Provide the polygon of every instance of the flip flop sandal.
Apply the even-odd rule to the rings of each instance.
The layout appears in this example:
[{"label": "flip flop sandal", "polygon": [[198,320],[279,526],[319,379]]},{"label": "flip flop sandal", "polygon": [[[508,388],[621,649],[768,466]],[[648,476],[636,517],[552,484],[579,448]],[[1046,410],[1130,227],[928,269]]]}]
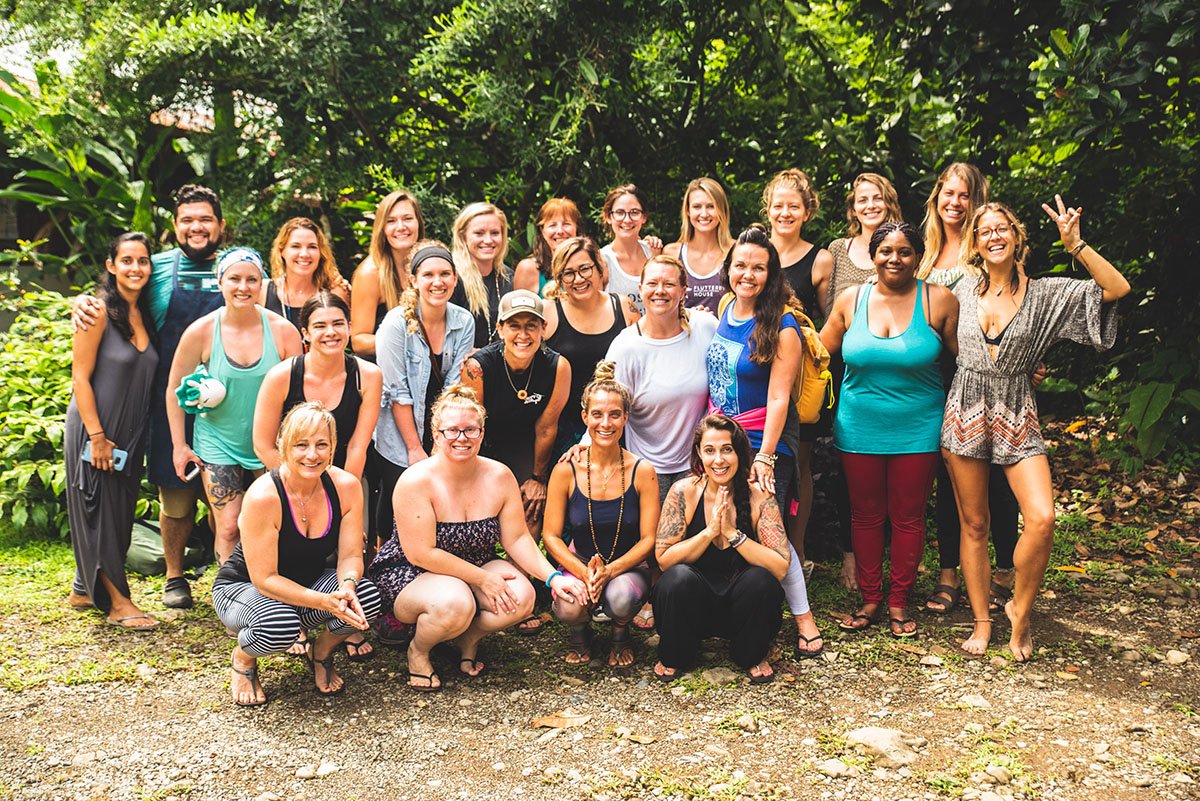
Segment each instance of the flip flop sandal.
[{"label": "flip flop sandal", "polygon": [[[409,671],[408,674],[409,680],[407,687],[414,692],[427,693],[434,693],[439,692],[444,688],[440,682],[440,678],[436,672],[432,672],[429,674],[422,674]],[[410,682],[413,678],[422,679],[429,683],[426,685],[415,685]],[[432,684],[435,679],[439,682],[437,685]]]},{"label": "flip flop sandal", "polygon": [[682,673],[679,669],[675,669],[664,666],[664,669],[675,671],[669,675],[660,673],[656,671],[652,670],[654,677],[659,681],[663,683],[668,683],[672,682],[680,677]]},{"label": "flip flop sandal", "polygon": [[[487,672],[487,664],[480,658],[472,658],[462,657],[458,660],[460,673],[465,677],[469,679],[479,678]],[[472,673],[463,669],[464,664],[468,666],[469,670],[479,669],[477,673]]]},{"label": "flip flop sandal", "polygon": [[[289,656],[299,657],[307,660],[309,657],[308,650],[312,640],[308,636],[306,631],[301,629],[299,637],[285,653]],[[299,651],[292,651],[291,648],[297,646],[301,647]],[[233,632],[233,636],[237,636],[237,632]],[[230,631],[227,627],[227,633]]]},{"label": "flip flop sandal", "polygon": [[758,685],[768,684],[774,682],[776,678],[776,675],[774,671],[768,674],[758,675],[751,674],[747,671],[751,684]]},{"label": "flip flop sandal", "polygon": [[[939,583],[925,601],[924,608],[926,612],[939,615],[948,615],[957,607],[962,595],[961,586],[957,587],[952,585]],[[940,605],[940,609],[930,606],[931,603]]]},{"label": "flip flop sandal", "polygon": [[[568,652],[563,658],[565,663],[572,666],[585,665],[591,661],[593,637],[591,626],[586,624],[578,627],[572,627],[568,634]],[[578,657],[578,661],[571,661],[567,658],[573,653]]]},{"label": "flip flop sandal", "polygon": [[[233,671],[247,678],[250,682],[252,686],[259,684],[257,666],[244,670],[232,667]],[[264,692],[264,699],[260,701],[246,702],[234,701],[235,705],[246,708],[261,706],[267,704],[270,699]]]},{"label": "flip flop sandal", "polygon": [[[860,612],[854,612],[849,617],[849,621],[843,620],[838,622],[838,627],[843,631],[854,633],[862,633],[880,621],[878,615],[870,615]],[[851,625],[852,621],[863,620],[867,622],[862,626],[857,626]]]},{"label": "flip flop sandal", "polygon": [[[819,657],[823,652],[825,646],[823,636],[819,633],[810,638],[802,634],[797,633],[797,640],[795,650],[795,656],[799,659],[811,659]],[[818,640],[821,640],[821,646],[814,650],[800,647],[800,640],[807,646]]]},{"label": "flip flop sandal", "polygon": [[[537,636],[543,630],[551,618],[546,613],[540,614],[533,614],[516,624],[513,631],[520,636],[530,637]],[[526,625],[535,622],[537,625]]]},{"label": "flip flop sandal", "polygon": [[[633,647],[628,627],[621,627],[620,629],[614,628],[611,636],[609,660],[609,668],[613,670],[624,671],[636,664],[636,653]],[[625,665],[620,664],[618,660],[627,650],[633,658],[629,664]]]},{"label": "flip flop sandal", "polygon": [[[915,624],[914,620],[910,618],[905,618],[889,617],[889,627],[891,636],[896,639],[907,639],[916,637],[919,631],[915,628],[912,632],[904,631],[903,626],[909,623]],[[899,632],[895,627],[899,626]]]},{"label": "flip flop sandal", "polygon": [[643,631],[653,631],[655,628],[655,622],[653,609],[643,608],[634,616],[630,622],[636,629]]},{"label": "flip flop sandal", "polygon": [[[158,628],[161,623],[145,613],[127,616],[110,621],[107,621],[109,625],[124,631],[131,632],[147,632]],[[139,626],[130,626],[124,624],[128,621],[143,620],[151,621],[151,625]]]},{"label": "flip flop sandal", "polygon": [[346,686],[344,680],[342,686],[335,690],[322,690],[316,683],[316,666],[319,665],[325,670],[325,677],[328,681],[333,672],[336,650],[330,654],[327,658],[319,660],[315,659],[314,651],[311,643],[307,648],[307,653],[306,657],[314,683],[314,687],[319,695],[329,697],[340,695],[344,691]]},{"label": "flip flop sandal", "polygon": [[355,663],[361,663],[368,662],[378,654],[372,645],[370,651],[362,651],[363,645],[370,645],[365,638],[357,641],[347,640],[340,644],[339,648],[345,650],[348,660]]}]

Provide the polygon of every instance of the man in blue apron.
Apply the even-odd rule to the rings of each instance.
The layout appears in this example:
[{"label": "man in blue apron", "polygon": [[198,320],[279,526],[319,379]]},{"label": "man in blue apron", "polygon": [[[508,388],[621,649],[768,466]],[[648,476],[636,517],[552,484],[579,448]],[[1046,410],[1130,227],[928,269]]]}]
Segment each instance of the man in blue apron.
[{"label": "man in blue apron", "polygon": [[[165,607],[188,608],[193,604],[190,586],[183,574],[184,549],[193,527],[196,499],[205,497],[199,478],[184,483],[176,476],[172,461],[173,450],[165,403],[171,364],[182,333],[194,321],[224,304],[214,272],[215,257],[225,231],[219,199],[213,190],[197,185],[184,185],[174,195],[174,232],[178,247],[152,256],[152,272],[148,286],[151,311],[158,336],[159,362],[151,396],[149,445],[147,452],[147,478],[159,487],[161,528],[167,578],[163,599]],[[75,304],[73,320],[77,328],[85,329],[97,321],[97,303],[90,297],[81,297]],[[192,419],[189,415],[187,433],[189,444],[192,436]]]}]

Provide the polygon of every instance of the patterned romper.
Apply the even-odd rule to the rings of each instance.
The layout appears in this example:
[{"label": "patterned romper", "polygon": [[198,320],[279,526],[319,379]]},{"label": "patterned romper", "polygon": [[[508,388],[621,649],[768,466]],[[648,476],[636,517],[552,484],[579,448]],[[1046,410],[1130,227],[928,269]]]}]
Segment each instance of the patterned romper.
[{"label": "patterned romper", "polygon": [[957,370],[948,393],[940,445],[955,454],[1006,466],[1046,452],[1038,421],[1038,413],[1030,376],[1048,349],[1058,341],[1069,340],[1105,351],[1114,345],[1117,328],[1116,304],[1102,304],[1102,290],[1095,281],[1055,277],[1029,280],[1023,303],[1003,333],[995,361],[990,357],[978,319],[978,288],[981,277],[965,275],[953,289],[960,303]]},{"label": "patterned romper", "polygon": [[[478,520],[459,522],[440,522],[436,523],[435,547],[477,566],[482,566],[488,562],[497,559],[496,546],[500,540],[500,526],[498,516]],[[400,592],[410,583],[427,571],[410,563],[398,541],[398,536],[393,528],[393,534],[379,550],[368,571],[368,575],[378,587],[383,598],[384,609],[391,610]]]}]

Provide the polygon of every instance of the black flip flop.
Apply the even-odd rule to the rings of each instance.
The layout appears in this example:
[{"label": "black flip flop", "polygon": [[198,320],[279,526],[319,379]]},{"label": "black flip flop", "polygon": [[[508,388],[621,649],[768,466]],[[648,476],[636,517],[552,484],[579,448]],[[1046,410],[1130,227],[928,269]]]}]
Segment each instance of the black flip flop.
[{"label": "black flip flop", "polygon": [[878,622],[878,615],[870,615],[860,612],[854,612],[849,617],[849,621],[862,620],[866,621],[866,625],[859,627],[851,625],[847,620],[839,621],[838,626],[842,631],[853,633],[862,633]]},{"label": "black flip flop", "polygon": [[[795,650],[795,656],[799,659],[811,659],[819,657],[824,651],[825,645],[822,634],[819,633],[810,638],[802,634],[797,633],[797,640]],[[821,646],[815,650],[804,649],[800,648],[800,642],[802,639],[805,645],[810,645],[817,640],[821,640]]]},{"label": "black flip flop", "polygon": [[[894,639],[907,639],[914,638],[918,635],[918,631],[915,627],[910,633],[903,630],[903,626],[908,623],[913,623],[915,626],[915,620],[910,618],[889,617],[889,632]],[[900,632],[896,631],[892,626],[900,626]]]},{"label": "black flip flop", "polygon": [[[244,670],[231,666],[233,671],[249,679],[252,687],[257,683],[261,687],[258,680],[257,666]],[[262,701],[244,702],[234,701],[235,705],[240,707],[247,708],[262,706],[266,704],[270,701],[270,697],[264,692],[264,698]]]},{"label": "black flip flop", "polygon": [[[961,599],[962,593],[962,588],[947,584],[939,583],[925,600],[924,607],[925,611],[937,615],[948,615],[956,608]],[[940,609],[931,607],[930,603],[942,604]],[[941,598],[943,594],[948,600]]]},{"label": "black flip flop", "polygon": [[356,641],[346,640],[339,645],[339,649],[345,650],[348,660],[355,663],[362,663],[367,662],[374,658],[377,654],[377,649],[371,644],[371,651],[363,652],[362,645],[369,645],[364,636],[364,639]]},{"label": "black flip flop", "polygon": [[[429,674],[422,674],[409,671],[408,674],[410,681],[406,686],[411,690],[415,692],[426,693],[433,693],[440,692],[443,688],[440,678],[436,672],[432,672]],[[414,678],[423,679],[430,683],[425,686],[413,685],[410,680]],[[436,685],[433,685],[434,678],[440,682]]]}]

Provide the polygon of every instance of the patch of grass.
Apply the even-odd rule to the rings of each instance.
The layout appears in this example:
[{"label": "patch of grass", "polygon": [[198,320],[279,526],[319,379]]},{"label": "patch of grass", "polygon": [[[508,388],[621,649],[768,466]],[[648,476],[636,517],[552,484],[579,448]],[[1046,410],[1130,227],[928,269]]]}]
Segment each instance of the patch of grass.
[{"label": "patch of grass", "polygon": [[941,795],[956,797],[961,796],[963,790],[966,786],[966,782],[959,777],[945,774],[932,774],[925,777],[926,784],[935,792]]},{"label": "patch of grass", "polygon": [[692,801],[735,801],[740,798],[759,799],[763,801],[775,801],[783,798],[778,787],[751,781],[745,774],[737,770],[731,772],[723,769],[711,768],[701,773],[685,774],[644,766],[632,774],[606,775],[590,779],[590,793],[592,797],[603,795],[612,798],[635,798],[658,797],[688,799]]},{"label": "patch of grass", "polygon": [[1148,761],[1169,774],[1182,773],[1188,775],[1194,779],[1200,778],[1200,761],[1187,761],[1176,753],[1155,755]]},{"label": "patch of grass", "polygon": [[761,712],[748,711],[739,709],[717,721],[714,725],[715,730],[722,734],[733,734],[741,731],[737,721],[743,716],[748,714],[760,724],[768,724],[772,726],[782,726],[783,718],[782,713],[777,711],[771,712]]},{"label": "patch of grass", "polygon": [[1196,717],[1197,713],[1192,704],[1185,702],[1175,702],[1169,707],[1174,711],[1178,712],[1186,718]]}]

